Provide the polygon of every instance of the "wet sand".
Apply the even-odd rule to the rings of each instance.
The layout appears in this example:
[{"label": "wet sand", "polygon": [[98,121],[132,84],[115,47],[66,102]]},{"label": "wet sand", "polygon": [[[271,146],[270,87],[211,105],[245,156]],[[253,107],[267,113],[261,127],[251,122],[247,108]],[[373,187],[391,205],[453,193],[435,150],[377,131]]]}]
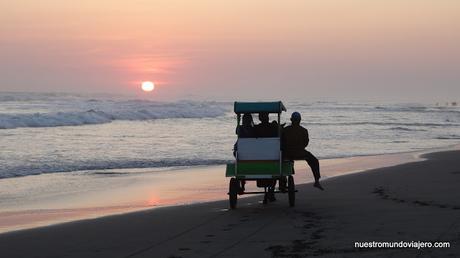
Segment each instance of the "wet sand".
[{"label": "wet sand", "polygon": [[[94,218],[111,215],[161,207],[222,200],[227,198],[228,184],[228,179],[224,177],[225,166],[206,166],[190,168],[180,168],[165,170],[139,169],[120,169],[97,171],[87,171],[47,174],[32,176],[4,179],[0,180],[0,233],[84,219]],[[323,179],[385,166],[390,166],[418,160],[421,152],[406,153],[321,160]],[[296,162],[296,172],[295,179],[298,184],[312,182],[312,175],[304,162]],[[252,185],[248,184],[248,190],[261,191]]]},{"label": "wet sand", "polygon": [[[319,191],[310,184],[298,185],[296,208],[288,208],[287,195],[278,195],[278,201],[265,205],[261,204],[261,196],[239,199],[237,210],[228,210],[228,201],[223,201],[159,208],[121,215],[79,221],[52,226],[0,234],[0,248],[3,257],[235,257],[303,257],[307,256],[340,257],[366,256],[371,257],[456,257],[460,255],[460,157],[460,151],[448,151],[426,155],[425,160],[389,167],[370,170],[365,172],[330,178],[323,183],[326,191]],[[443,249],[428,248],[420,249],[364,249],[354,248],[355,241],[449,241],[452,247]]]}]

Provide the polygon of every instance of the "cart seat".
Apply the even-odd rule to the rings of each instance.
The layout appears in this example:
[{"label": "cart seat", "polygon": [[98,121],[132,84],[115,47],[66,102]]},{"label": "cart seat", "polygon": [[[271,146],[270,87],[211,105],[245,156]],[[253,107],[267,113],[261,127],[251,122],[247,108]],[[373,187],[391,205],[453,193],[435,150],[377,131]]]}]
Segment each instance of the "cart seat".
[{"label": "cart seat", "polygon": [[292,162],[286,161],[280,162],[280,157],[281,153],[280,148],[280,138],[275,137],[271,138],[239,138],[237,144],[237,164],[233,163],[227,164],[226,175],[227,177],[231,177],[235,176],[240,179],[252,179],[275,178],[282,176],[292,175],[294,171],[293,170]]},{"label": "cart seat", "polygon": [[280,150],[280,138],[276,137],[271,138],[239,138],[237,144],[237,155],[238,161],[260,161],[277,160],[279,161],[281,153]]}]

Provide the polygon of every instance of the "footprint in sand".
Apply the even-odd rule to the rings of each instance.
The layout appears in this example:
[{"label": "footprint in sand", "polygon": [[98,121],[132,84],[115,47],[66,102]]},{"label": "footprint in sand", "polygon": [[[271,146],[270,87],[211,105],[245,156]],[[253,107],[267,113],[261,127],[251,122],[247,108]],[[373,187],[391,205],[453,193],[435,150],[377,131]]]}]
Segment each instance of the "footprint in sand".
[{"label": "footprint in sand", "polygon": [[459,210],[460,206],[456,206],[452,205],[429,202],[417,200],[414,201],[406,200],[395,197],[390,198],[388,194],[386,194],[383,188],[384,187],[376,187],[372,193],[376,194],[383,199],[391,200],[392,201],[399,203],[409,203],[420,206],[433,207],[441,208],[442,209],[446,209]]},{"label": "footprint in sand", "polygon": [[413,201],[414,204],[424,206],[429,206],[429,203],[421,201],[415,200],[417,201]]}]

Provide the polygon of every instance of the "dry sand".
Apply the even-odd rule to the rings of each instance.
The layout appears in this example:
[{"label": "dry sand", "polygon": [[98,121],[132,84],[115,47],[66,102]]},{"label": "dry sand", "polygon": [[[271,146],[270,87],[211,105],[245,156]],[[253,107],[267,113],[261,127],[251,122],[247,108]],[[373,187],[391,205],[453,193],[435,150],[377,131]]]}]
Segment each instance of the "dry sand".
[{"label": "dry sand", "polygon": [[[278,195],[278,201],[266,205],[260,204],[261,196],[240,199],[236,210],[228,210],[228,201],[221,201],[190,205],[163,208],[62,224],[53,226],[0,234],[0,257],[304,257],[309,256],[342,257],[372,256],[385,257],[460,257],[460,151],[449,151],[426,155],[428,160],[372,170],[366,172],[331,178],[323,182],[326,191],[322,192],[308,184],[298,186],[296,207],[289,209],[286,195]],[[452,247],[443,249],[428,248],[420,249],[364,249],[354,248],[355,241],[449,241]]]}]

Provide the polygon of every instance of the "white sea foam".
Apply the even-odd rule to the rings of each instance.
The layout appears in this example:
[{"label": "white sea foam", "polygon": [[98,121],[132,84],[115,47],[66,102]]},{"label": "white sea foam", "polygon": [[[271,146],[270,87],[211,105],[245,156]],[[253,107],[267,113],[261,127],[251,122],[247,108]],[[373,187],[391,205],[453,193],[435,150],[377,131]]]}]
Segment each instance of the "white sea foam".
[{"label": "white sea foam", "polygon": [[[366,126],[397,126],[389,129],[392,130],[411,130],[416,131],[417,129],[404,128],[404,126],[408,126],[429,127],[460,127],[460,123],[452,123],[448,122],[442,123],[426,123],[414,122],[410,123],[398,122],[369,122],[365,121],[363,122],[325,122],[327,123],[319,122],[312,122],[307,124],[311,125],[332,126],[359,126],[357,125]],[[426,129],[419,129],[421,131],[426,131]]]},{"label": "white sea foam", "polygon": [[[78,100],[70,101],[52,102],[43,108],[46,112],[24,113],[0,113],[0,129],[11,129],[25,127],[45,127],[72,126],[109,123],[116,120],[138,121],[147,120],[171,118],[195,118],[216,117],[221,116],[229,111],[229,107],[215,102],[207,102],[181,101],[173,103],[168,103],[139,100],[120,101],[106,100],[102,101],[93,99],[83,100]],[[63,110],[57,113],[53,110]],[[48,113],[45,109],[49,109]]]},{"label": "white sea foam", "polygon": [[4,167],[0,168],[0,179],[5,178],[18,177],[22,176],[35,175],[43,173],[72,172],[73,171],[87,171],[88,173],[105,174],[113,174],[112,172],[106,170],[115,169],[142,168],[153,168],[176,167],[182,167],[224,164],[230,160],[202,159],[163,159],[161,160],[96,160],[89,162],[62,162],[58,164],[48,165],[50,164],[37,164],[21,165],[10,168],[8,167]]}]

